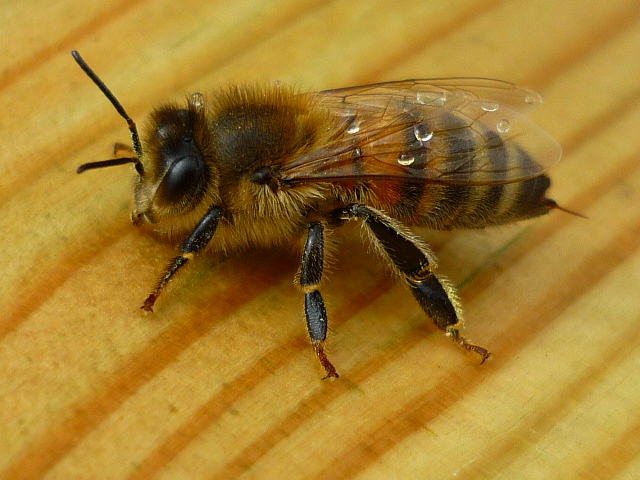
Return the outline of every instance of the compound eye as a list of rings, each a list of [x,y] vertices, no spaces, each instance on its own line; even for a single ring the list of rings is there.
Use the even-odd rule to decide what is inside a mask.
[[[183,212],[195,206],[206,188],[207,175],[203,157],[199,149],[191,136],[185,134],[175,145],[168,144],[161,158],[167,167],[155,197],[156,202],[177,212]]]
[[[201,170],[200,163],[196,157],[190,155],[176,159],[170,166],[165,175],[161,185],[161,193],[162,197],[165,202],[175,204],[182,203],[192,198],[196,193],[200,185],[203,172]]]

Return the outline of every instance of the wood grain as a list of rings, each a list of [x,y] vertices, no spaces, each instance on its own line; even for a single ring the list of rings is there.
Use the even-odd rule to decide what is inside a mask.
[[[0,4],[2,18],[0,90],[0,240],[4,258],[0,287],[0,478],[334,479],[517,478],[633,479],[640,469],[640,87],[640,5],[636,0],[460,1],[374,0],[369,2],[296,0],[215,2],[122,0],[49,2],[28,0]],[[546,102],[533,116],[564,145],[564,160],[552,169],[552,196],[562,205],[587,215],[587,220],[557,212],[542,219],[484,232],[423,232],[440,259],[440,270],[459,286],[467,318],[466,335],[494,352],[485,366],[456,349],[423,316],[407,292],[394,284],[361,244],[356,228],[345,228],[324,292],[330,312],[330,356],[342,375],[338,381],[324,382],[305,335],[301,297],[291,281],[299,260],[293,250],[256,251],[228,258],[202,258],[170,286],[151,316],[137,310],[175,247],[130,226],[131,174],[126,167],[76,176],[77,164],[109,157],[112,142],[128,140],[124,122],[71,60],[69,50],[78,48],[135,118],[141,121],[154,104],[225,83],[280,80],[315,89],[411,77],[478,76],[501,78],[540,90]]]

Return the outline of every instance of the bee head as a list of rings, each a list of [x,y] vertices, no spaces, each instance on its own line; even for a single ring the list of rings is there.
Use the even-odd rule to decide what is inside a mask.
[[[151,115],[144,139],[145,150],[142,160],[145,165],[145,175],[141,175],[135,185],[136,210],[140,220],[156,223],[163,217],[183,216],[200,206],[205,195],[211,202],[217,188],[216,175],[212,175],[211,166],[204,160],[211,157],[202,94],[194,93],[189,98],[186,107],[172,104],[157,108]]]
[[[152,113],[144,140],[145,149],[143,150],[135,122],[131,119],[115,96],[75,50],[72,55],[81,68],[100,89],[119,113],[127,122],[131,136],[133,156],[123,157],[82,164],[77,170],[78,174],[88,170],[133,163],[138,174],[134,189],[136,209],[131,216],[135,224],[156,223],[167,217],[183,215],[195,209],[200,204],[208,189],[209,197],[215,196],[216,182],[210,182],[210,173],[205,160],[208,148],[202,95],[196,92],[189,97],[186,108],[176,105],[168,105],[158,108]]]

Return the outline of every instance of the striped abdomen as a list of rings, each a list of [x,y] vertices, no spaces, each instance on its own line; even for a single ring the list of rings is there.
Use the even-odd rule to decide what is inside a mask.
[[[465,121],[452,114],[448,114],[428,122],[423,119],[417,126],[421,131],[432,132],[427,141],[421,141],[416,131],[404,131],[402,139],[407,149],[399,157],[399,161],[410,159],[411,163],[406,166],[408,174],[404,180],[374,180],[370,186],[373,198],[380,200],[379,206],[395,217],[409,224],[426,226],[438,229],[465,228],[479,228],[511,222],[544,214],[556,203],[546,198],[545,193],[550,184],[549,177],[543,174],[531,176],[527,173],[537,165],[522,145],[512,139],[506,142],[499,132],[479,128],[471,129]],[[425,171],[438,172],[425,174]]]

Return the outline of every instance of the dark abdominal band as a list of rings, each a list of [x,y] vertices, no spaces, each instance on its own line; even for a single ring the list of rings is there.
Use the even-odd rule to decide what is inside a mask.
[[[439,229],[449,229],[458,226],[458,217],[467,215],[466,210],[474,187],[437,183],[421,182],[419,191],[422,202],[419,208],[414,208],[423,214],[412,223]],[[455,158],[473,152],[476,147],[472,133],[466,126],[464,122],[452,114],[445,114],[441,120],[442,124],[447,125],[449,130],[458,130],[455,136],[451,136],[446,140],[448,149],[448,157]],[[418,151],[422,152],[420,156],[416,155],[416,160],[412,167],[426,168],[428,160],[427,155],[428,150],[414,136],[410,144],[418,143],[420,147]],[[424,131],[433,131],[424,121],[421,125]],[[410,182],[406,181],[407,191],[411,193],[416,191],[409,186]],[[446,136],[446,132],[439,133]]]
[[[502,183],[497,185],[487,186],[464,187],[467,191],[467,197],[470,209],[466,209],[462,211],[452,219],[454,226],[465,228],[481,228],[488,224],[494,223],[490,219],[495,219],[505,191],[505,187]],[[505,148],[490,148],[488,151],[489,158],[492,170],[497,171],[506,171],[508,164]],[[488,144],[492,145],[501,143],[500,137],[495,132],[487,131],[483,133]]]
[[[398,217],[415,220],[415,216],[419,211],[419,207],[427,186],[425,182],[419,182],[407,179],[399,183],[400,197],[398,202],[393,209],[392,214]],[[427,160],[427,150],[422,143],[416,137],[413,129],[409,129],[405,134],[404,144],[406,145],[406,154],[413,158],[413,162],[409,168],[422,169],[426,168]],[[413,113],[409,111],[404,113],[404,116],[409,123],[415,123],[422,126],[427,132],[429,127],[424,120]]]

